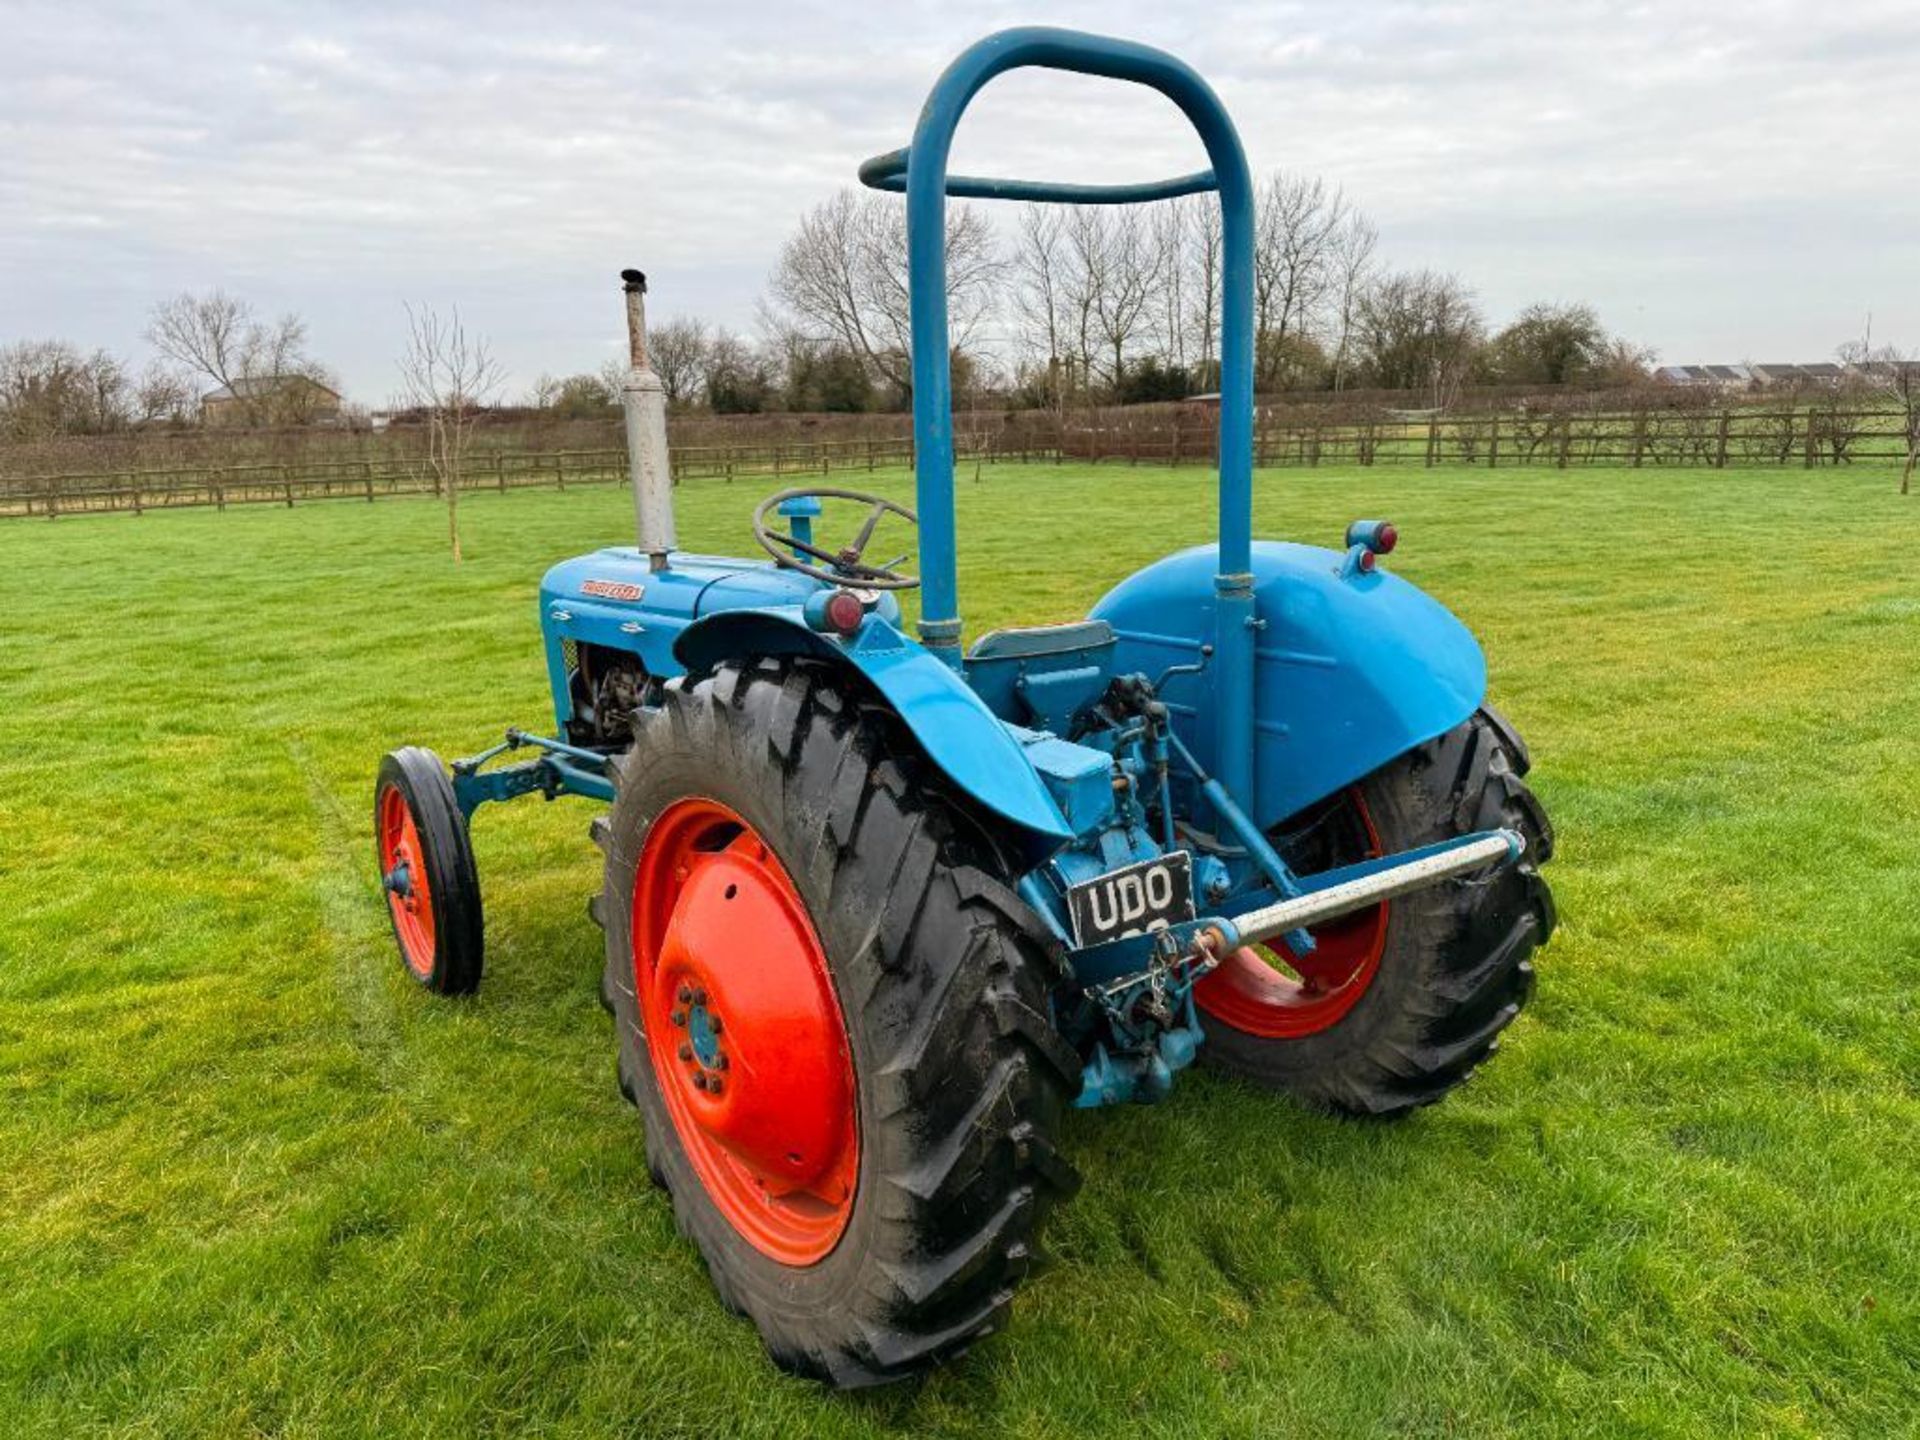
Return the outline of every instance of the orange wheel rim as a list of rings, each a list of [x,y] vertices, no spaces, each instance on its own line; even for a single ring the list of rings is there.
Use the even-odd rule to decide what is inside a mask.
[[[1195,1002],[1206,1015],[1239,1031],[1264,1039],[1296,1039],[1320,1033],[1339,1023],[1362,998],[1377,975],[1387,940],[1391,904],[1387,902],[1310,930],[1316,945],[1312,953],[1300,958],[1284,947],[1243,947],[1228,956],[1194,988]],[[1356,788],[1348,796],[1366,836],[1366,855],[1349,857],[1352,861],[1381,855],[1380,839],[1363,797]]]
[[[411,971],[424,980],[432,974],[436,944],[431,892],[424,862],[424,851],[413,814],[398,786],[388,785],[381,790],[377,807],[378,850],[383,882],[403,958]]]
[[[794,1267],[816,1263],[836,1247],[852,1214],[860,1152],[854,1071],[847,1029],[818,933],[789,874],[762,837],[738,813],[714,800],[689,797],[670,806],[650,827],[636,868],[631,915],[635,990],[658,1088],[685,1152],[715,1206],[747,1241],[770,1258]]]

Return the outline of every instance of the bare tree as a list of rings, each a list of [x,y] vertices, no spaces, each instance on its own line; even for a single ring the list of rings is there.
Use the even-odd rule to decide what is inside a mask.
[[[191,381],[177,369],[162,362],[149,364],[134,388],[133,403],[137,419],[141,423],[165,422],[180,423],[192,418],[194,398]]]
[[[429,306],[407,306],[408,339],[400,364],[404,397],[409,406],[422,412],[428,430],[428,463],[447,506],[451,550],[456,565],[462,559],[458,524],[458,499],[467,451],[478,415],[495,397],[504,377],[485,339],[468,335],[456,307],[444,315]]]
[[[708,326],[696,318],[676,318],[650,328],[648,339],[649,358],[662,383],[668,405],[678,408],[692,404],[701,393],[710,343]]]
[[[1257,353],[1263,357],[1255,383],[1266,388],[1277,376],[1289,337],[1308,334],[1333,283],[1333,257],[1349,211],[1341,191],[1329,190],[1322,179],[1276,172],[1260,187],[1254,253]]]
[[[1047,402],[1057,410],[1064,407],[1065,395],[1061,366],[1066,335],[1065,213],[1060,207],[1035,203],[1022,206],[1010,259],[1022,323],[1018,327],[1019,345],[1045,366]]]
[[[1335,234],[1330,257],[1331,285],[1331,317],[1334,333],[1331,380],[1334,391],[1343,390],[1349,370],[1352,337],[1357,305],[1371,279],[1378,239],[1377,231],[1371,222],[1356,212],[1350,212]]]
[[[271,321],[259,321],[249,303],[217,289],[201,296],[186,291],[154,307],[147,332],[148,341],[168,360],[234,396],[250,424],[289,423],[304,419],[314,400],[312,386],[295,382],[329,383],[326,373],[306,352],[307,328],[303,319],[290,313]]]
[[[1196,346],[1199,366],[1211,377],[1217,357],[1220,318],[1223,222],[1218,203],[1210,196],[1186,197],[1173,203],[1188,216],[1184,229],[1184,250],[1178,262],[1182,270],[1191,273],[1185,287],[1187,319],[1186,325]]]
[[[1374,383],[1385,388],[1425,389],[1434,408],[1445,409],[1458,393],[1486,331],[1471,289],[1453,275],[1424,270],[1392,273],[1380,279],[1361,296],[1355,308],[1355,349]]]
[[[911,328],[908,301],[905,208],[880,196],[859,196],[844,190],[803,217],[797,232],[786,242],[771,280],[774,296],[812,339],[838,342],[904,395],[911,392]],[[948,211],[946,251],[950,344],[963,350],[990,309],[1001,263],[993,230],[978,210],[955,206]]]
[[[1176,202],[1153,206],[1147,213],[1155,275],[1151,303],[1162,359],[1171,367],[1183,373],[1187,370],[1187,253],[1186,232],[1191,211]]]
[[[1840,358],[1880,402],[1888,407],[1898,419],[1905,451],[1899,494],[1910,494],[1911,481],[1920,455],[1920,353],[1893,345],[1873,346],[1870,331],[1861,340],[1839,347]]]
[[[65,341],[22,341],[0,349],[0,435],[13,439],[38,439],[56,435],[101,434],[125,429],[138,421],[136,387],[124,363],[103,349],[85,352]]]
[[[1157,272],[1153,239],[1136,208],[1113,209],[1086,207],[1079,214],[1093,222],[1089,230],[1097,236],[1097,283],[1091,291],[1093,324],[1108,358],[1107,382],[1117,389],[1124,378],[1126,356],[1147,319]]]
[[[542,372],[533,382],[528,393],[528,401],[533,408],[543,410],[551,408],[559,394],[562,382],[550,373]]]

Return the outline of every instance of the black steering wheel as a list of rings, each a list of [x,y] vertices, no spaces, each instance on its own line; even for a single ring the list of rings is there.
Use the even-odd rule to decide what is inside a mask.
[[[917,526],[917,517],[912,510],[890,499],[863,492],[832,488],[784,490],[765,499],[755,510],[752,520],[753,537],[781,566],[837,586],[874,590],[905,590],[919,587],[920,577],[902,573],[896,568],[910,556],[906,552],[881,565],[868,564],[862,556],[881,520],[891,513]],[[835,550],[774,529],[767,523],[770,510],[794,499],[839,500],[863,503],[871,510],[851,544]],[[809,564],[795,557],[794,551],[819,559],[824,565]]]

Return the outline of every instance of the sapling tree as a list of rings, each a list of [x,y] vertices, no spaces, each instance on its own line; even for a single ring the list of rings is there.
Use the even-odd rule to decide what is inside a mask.
[[[437,491],[446,501],[451,551],[456,565],[462,559],[458,519],[458,496],[474,427],[481,411],[495,400],[504,376],[485,339],[468,334],[456,307],[443,314],[431,307],[407,305],[408,339],[400,364],[405,405],[419,412],[427,428],[427,461]]]

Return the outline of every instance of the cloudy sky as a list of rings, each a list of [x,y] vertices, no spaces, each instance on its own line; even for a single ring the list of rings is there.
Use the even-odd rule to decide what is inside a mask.
[[[656,313],[693,312],[746,329],[778,244],[800,212],[849,180],[859,159],[904,142],[926,88],[952,53],[987,30],[1032,21],[1101,29],[1169,47],[1209,76],[1236,116],[1256,171],[1282,167],[1324,175],[1376,219],[1391,263],[1452,269],[1471,281],[1495,323],[1531,299],[1583,299],[1669,362],[1824,359],[1873,312],[1876,338],[1920,345],[1920,5],[1908,0],[1807,3],[1322,3],[887,3],[745,0],[701,4],[214,0],[158,4],[0,0],[0,342],[54,335],[142,356],[146,311],[169,292],[216,286],[310,319],[314,349],[366,403],[389,398],[407,299],[457,304],[523,384],[539,372],[590,369],[619,350],[618,268],[639,263],[653,278]],[[1200,152],[1164,101],[1132,87],[1030,73],[1002,78],[974,105],[954,158],[959,169],[1079,179],[1138,178],[1200,167]]]

